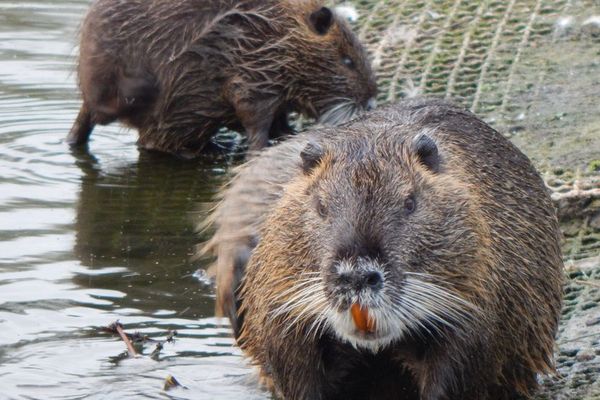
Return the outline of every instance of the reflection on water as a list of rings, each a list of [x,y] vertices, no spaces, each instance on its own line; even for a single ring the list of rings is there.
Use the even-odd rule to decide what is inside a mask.
[[[197,267],[188,258],[198,240],[194,233],[194,218],[198,217],[198,205],[208,200],[223,178],[225,167],[224,161],[184,162],[158,154],[139,153],[135,146],[136,135],[116,126],[98,129],[93,136],[89,151],[71,152],[63,142],[79,106],[73,70],[77,27],[90,2],[85,0],[35,0],[30,2],[0,1],[0,399],[163,398],[163,381],[170,373],[189,388],[169,392],[167,397],[197,399],[263,398],[268,397],[254,388],[252,372],[244,363],[229,334],[229,329],[214,318],[212,291],[191,275]],[[157,362],[149,358],[126,359],[124,345],[116,338],[100,333],[96,329],[118,319],[130,330],[158,337],[175,328],[179,334],[175,344],[166,344]],[[154,348],[148,345],[143,354],[149,354]]]
[[[126,304],[119,304],[123,307],[136,307],[150,312],[168,307],[177,314],[196,318],[200,315],[212,315],[212,303],[204,301],[200,305],[197,298],[200,288],[197,281],[191,276],[195,267],[188,262],[198,239],[195,234],[193,221],[198,205],[209,200],[212,188],[219,186],[210,165],[201,165],[197,162],[183,162],[164,155],[142,152],[137,162],[118,166],[106,172],[92,155],[85,153],[76,155],[78,165],[82,172],[80,192],[76,208],[74,252],[81,264],[92,270],[103,270],[117,266],[124,266],[127,272],[118,280],[98,276],[92,281],[95,287],[127,291]],[[74,281],[80,286],[88,285],[89,275],[77,275]],[[186,296],[182,297],[181,292],[183,280]],[[181,295],[174,298],[173,292]]]

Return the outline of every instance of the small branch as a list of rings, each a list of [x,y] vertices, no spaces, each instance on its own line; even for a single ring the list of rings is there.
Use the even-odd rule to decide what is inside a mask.
[[[175,330],[173,331],[168,331],[167,337],[165,341],[168,343],[173,343],[175,340],[175,336],[179,333]]]
[[[117,321],[106,327],[99,329],[103,332],[115,335],[118,334],[125,343],[127,347],[129,356],[133,358],[139,356],[134,347],[133,348],[133,343],[141,343],[142,345],[146,343],[156,343],[156,347],[150,355],[153,358],[157,358],[165,343],[172,343],[175,341],[175,337],[178,333],[176,330],[167,332],[166,340],[157,340],[141,334],[138,332],[131,334],[124,331],[123,326],[119,321]]]
[[[138,356],[137,352],[135,350],[131,341],[125,332],[124,332],[122,324],[121,324],[117,321],[109,327],[113,327],[117,332],[121,338],[125,343],[130,357],[134,358]]]
[[[159,357],[160,352],[163,348],[163,344],[159,342],[160,343],[157,343],[155,348],[150,355],[150,359],[151,358],[155,360],[158,360],[158,355]]]

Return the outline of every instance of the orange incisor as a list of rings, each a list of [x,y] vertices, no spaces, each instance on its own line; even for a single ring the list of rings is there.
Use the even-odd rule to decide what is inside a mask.
[[[375,319],[371,316],[370,316],[367,308],[362,306],[358,303],[354,303],[351,307],[351,313],[354,322],[359,331],[370,333],[374,333],[376,328]]]

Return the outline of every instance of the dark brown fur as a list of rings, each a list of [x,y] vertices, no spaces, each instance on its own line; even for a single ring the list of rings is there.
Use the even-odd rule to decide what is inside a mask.
[[[83,104],[68,138],[70,144],[86,143],[95,124],[107,124],[119,120],[139,130],[139,143],[142,147],[188,156],[196,155],[220,127],[246,131],[252,150],[266,146],[268,139],[288,132],[287,114],[294,110],[309,116],[337,122],[364,108],[371,107],[376,91],[374,79],[364,50],[344,20],[315,0],[96,0],[82,26],[78,72]]]
[[[439,102],[413,101],[382,109],[337,129],[309,133],[275,147],[242,168],[215,214],[216,231],[212,244],[213,251],[223,243],[235,254],[236,240],[230,234],[252,225],[252,242],[259,242],[254,251],[242,233],[241,242],[250,256],[237,298],[241,304],[238,343],[278,394],[287,399],[372,399],[479,400],[527,398],[536,387],[536,374],[553,372],[553,347],[561,303],[562,264],[555,212],[545,186],[527,158],[506,139],[468,112]],[[329,310],[347,313],[339,270],[334,268],[343,259],[354,267],[363,259],[373,260],[384,271],[379,292],[393,297],[393,303],[382,306],[407,309],[406,333],[383,346],[370,348],[366,339],[352,345],[338,323],[321,316]],[[471,307],[447,318],[449,324],[442,324],[443,311],[431,304],[441,318],[416,317],[420,298],[433,299],[427,292],[408,292],[410,276],[433,283],[448,296]],[[279,164],[285,171],[276,173],[271,187],[266,179],[262,190],[244,194],[245,180],[260,163]],[[234,206],[253,209],[250,220],[225,217]],[[230,274],[233,268],[222,263],[217,273]],[[240,276],[245,269],[243,262],[236,267]],[[410,210],[409,198],[417,204]]]

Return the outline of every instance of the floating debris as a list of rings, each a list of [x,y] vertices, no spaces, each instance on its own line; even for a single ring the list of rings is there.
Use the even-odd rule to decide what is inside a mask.
[[[134,347],[133,346],[132,341],[129,335],[124,332],[123,325],[117,320],[111,324],[107,327],[102,328],[101,331],[102,331],[114,334],[118,334],[126,345],[128,352],[130,358],[134,358],[139,356]]]
[[[185,389],[187,389],[187,387],[183,386],[176,378],[171,375],[168,375],[166,379],[164,385],[164,391],[168,391],[174,388],[179,387]]]
[[[123,325],[118,321],[116,321],[109,325],[110,326],[100,328],[101,332],[112,334],[118,334],[125,343],[127,347],[128,353],[131,358],[139,357],[140,355],[134,348],[133,343],[142,345],[146,343],[156,343],[156,347],[151,354],[150,357],[156,359],[163,348],[165,343],[173,343],[177,334],[176,330],[173,331],[169,330],[165,340],[159,340],[153,339],[146,335],[143,335],[138,332],[130,333],[125,332]]]

